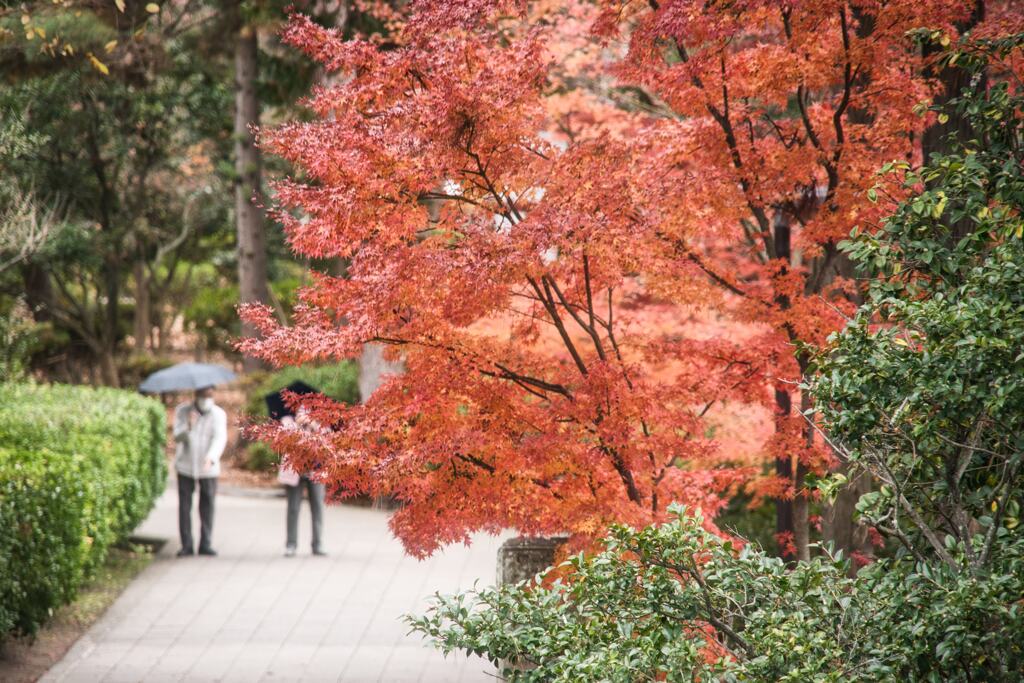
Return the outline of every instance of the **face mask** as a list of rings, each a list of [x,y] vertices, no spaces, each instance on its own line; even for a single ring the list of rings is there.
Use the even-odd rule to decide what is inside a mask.
[[[196,406],[201,413],[207,413],[213,407],[214,403],[213,399],[208,397],[197,399]]]

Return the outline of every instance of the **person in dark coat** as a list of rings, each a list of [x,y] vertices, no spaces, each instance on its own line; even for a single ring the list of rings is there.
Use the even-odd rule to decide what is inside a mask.
[[[298,521],[303,488],[307,490],[312,520],[312,555],[317,556],[327,556],[323,543],[323,517],[325,502],[325,485],[310,478],[310,472],[300,473],[292,470],[282,463],[278,473],[278,481],[285,486],[287,502],[286,539],[285,557],[292,557],[296,554],[298,542]],[[319,426],[306,416],[302,408],[297,412],[288,407],[284,399],[284,392],[290,392],[297,395],[318,393],[316,389],[300,381],[296,381],[280,391],[269,394],[265,397],[270,417],[290,429],[318,430]]]

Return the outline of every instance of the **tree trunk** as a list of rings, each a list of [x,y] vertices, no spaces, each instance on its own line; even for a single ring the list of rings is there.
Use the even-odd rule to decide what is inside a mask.
[[[959,144],[971,140],[973,132],[967,120],[950,110],[948,120],[944,123],[937,122],[925,130],[922,139],[922,152],[926,164],[931,154],[949,151],[951,139]],[[968,73],[956,65],[943,67],[939,72],[929,69],[925,75],[938,79],[942,88],[933,101],[933,105],[943,107],[960,95],[961,90],[969,84]],[[985,15],[985,0],[975,0],[974,7],[970,16],[963,22],[957,24],[956,28],[962,33],[971,29],[983,20]],[[924,56],[928,56],[940,53],[945,49],[938,44],[924,46]]]
[[[809,508],[810,496],[804,485],[808,472],[807,466],[799,462],[796,469],[794,507],[794,542],[797,552],[797,560],[807,562],[810,558],[809,550],[810,540]],[[809,423],[804,426],[804,438],[805,444],[808,449],[814,447],[815,433],[813,426]],[[807,414],[812,407],[812,398],[808,392],[802,391],[800,399],[801,412]],[[808,377],[807,361],[801,360],[800,365],[801,379],[806,381]]]
[[[949,119],[944,123],[937,121],[925,130],[922,137],[922,154],[924,162],[928,163],[933,154],[949,153],[953,148],[972,139],[973,131],[967,119],[948,107],[950,101],[960,96],[961,90],[969,85],[969,74],[961,67],[948,65],[936,72],[929,68],[924,74],[938,80],[941,85],[940,91],[933,100],[933,105],[945,109]],[[985,11],[984,0],[975,0],[972,12],[966,20],[956,25],[957,30],[962,33],[971,29],[984,19]],[[966,217],[951,225],[951,242],[956,243],[974,229],[974,224],[970,217]],[[945,49],[935,43],[924,47],[924,56],[940,53]],[[985,87],[983,80],[979,87]]]
[[[176,318],[173,312],[168,316],[161,314],[161,321],[156,329],[157,338],[156,341],[156,347],[162,355],[170,350],[170,343],[171,329],[175,322]]]
[[[363,345],[363,351],[359,361],[359,376],[358,381],[361,403],[366,403],[372,394],[382,383],[387,375],[401,374],[404,370],[404,364],[400,361],[395,362],[386,360],[384,356],[384,346],[377,343],[368,343]]]
[[[872,490],[872,478],[866,473],[860,473],[840,489],[833,504],[824,506],[822,518],[822,535],[825,540],[831,542],[836,550],[842,550],[847,557],[855,551],[867,556],[873,554],[867,527],[854,520],[856,505],[860,498]],[[846,475],[849,470],[848,466],[842,465],[836,470]],[[855,572],[857,568],[851,565],[851,573]]]
[[[52,309],[54,305],[54,298],[53,287],[48,273],[43,267],[29,259],[21,265],[21,271],[25,294],[25,301],[35,322],[42,323],[52,321]]]
[[[111,347],[102,351],[99,356],[100,372],[100,379],[104,385],[116,388],[120,386],[119,376],[114,351]]]
[[[120,387],[119,377],[115,357],[119,337],[120,271],[116,262],[109,262],[104,271],[105,288],[105,312],[101,330],[99,335],[97,354],[100,364],[102,382],[106,385],[112,387]]]
[[[834,502],[824,504],[822,512],[822,539],[831,542],[836,550],[843,550],[845,556],[856,550],[865,552],[870,549],[864,545],[867,538],[866,529],[854,521],[855,506],[860,497],[871,490],[871,480],[869,475],[861,475],[840,489]],[[868,39],[876,29],[877,18],[862,7],[852,7],[852,13],[856,20],[856,34],[859,39]],[[835,275],[855,282],[858,274],[855,266],[846,254],[840,253],[835,258]],[[874,112],[861,106],[851,105],[846,116],[851,123],[870,126],[875,120]],[[861,69],[856,78],[856,87],[863,92],[870,86],[872,75],[870,69]],[[860,288],[843,295],[858,307],[863,301]],[[849,469],[845,464],[839,466],[835,471],[846,475]],[[827,287],[832,281],[833,277],[824,277],[821,288]]]
[[[133,266],[134,297],[135,301],[133,325],[134,349],[137,353],[145,353],[152,328],[151,301],[147,271],[145,261],[137,260]]]
[[[776,460],[776,474],[794,487],[795,496],[791,499],[781,498],[776,500],[776,536],[791,536],[797,551],[797,557],[793,558],[780,543],[780,556],[788,559],[800,559],[806,552],[808,537],[806,501],[800,501],[800,495],[802,478],[801,474],[802,468],[798,465],[795,479],[790,454],[784,454]],[[776,256],[782,263],[780,274],[784,274],[791,266],[792,247],[790,219],[782,210],[778,210],[773,219],[773,239]],[[788,390],[776,387],[775,394],[777,410],[775,427],[777,432],[788,429],[786,424],[791,417],[792,409],[792,396]],[[782,310],[789,310],[791,303],[787,295],[781,294],[776,297],[775,302]],[[803,553],[800,543],[803,539]]]
[[[794,509],[793,500],[788,498],[777,498],[775,502],[776,520],[776,533],[777,537],[794,535]],[[783,431],[785,422],[790,417],[791,409],[791,396],[786,390],[776,388],[775,392],[776,408],[776,432]],[[778,457],[775,462],[775,468],[776,476],[788,482],[793,482],[792,464],[790,457]],[[778,554],[785,559],[794,559],[783,544],[778,543]]]
[[[240,303],[256,302],[265,303],[269,300],[266,243],[261,188],[261,157],[251,129],[259,124],[259,103],[256,91],[258,71],[258,45],[257,34],[253,26],[243,25],[238,28],[235,47],[235,77],[236,103],[234,127],[236,166],[235,197]],[[258,369],[262,364],[257,358],[246,357],[243,364],[246,370]],[[255,335],[256,331],[252,326],[242,323],[242,337]]]
[[[795,494],[793,502],[793,523],[794,543],[796,550],[796,560],[801,561],[808,561],[810,557],[809,549],[810,539],[809,510],[809,499],[803,484],[807,475],[807,468],[800,462],[796,468],[795,487]]]

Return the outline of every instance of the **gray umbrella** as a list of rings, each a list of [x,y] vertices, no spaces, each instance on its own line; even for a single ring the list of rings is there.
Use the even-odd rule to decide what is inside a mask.
[[[146,393],[160,393],[189,390],[194,390],[232,381],[236,378],[235,373],[221,365],[187,362],[177,364],[154,373],[147,377],[139,386],[140,391]]]

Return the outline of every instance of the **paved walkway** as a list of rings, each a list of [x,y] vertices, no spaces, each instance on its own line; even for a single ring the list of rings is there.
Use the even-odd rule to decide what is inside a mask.
[[[399,621],[401,615],[419,610],[434,591],[449,592],[493,581],[496,551],[501,539],[482,536],[469,548],[453,547],[423,563],[406,556],[386,526],[388,512],[348,506],[329,506],[324,524],[328,559],[309,556],[309,510],[304,500],[300,531],[300,554],[295,558],[283,558],[285,499],[219,496],[214,541],[221,556],[176,559],[176,497],[166,493],[138,533],[173,539],[105,614],[41,680],[47,682],[281,681],[418,682],[493,681],[493,669],[485,660],[450,657],[445,659]]]

